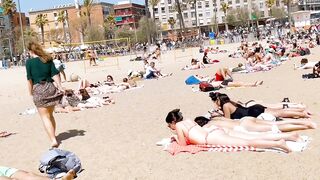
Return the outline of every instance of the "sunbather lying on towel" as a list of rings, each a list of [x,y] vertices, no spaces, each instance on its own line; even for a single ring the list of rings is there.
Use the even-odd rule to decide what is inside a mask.
[[[196,59],[192,59],[191,61],[191,65],[189,65],[191,66],[187,65],[183,68],[181,69],[184,70],[194,70],[198,69],[205,68],[205,65],[197,60]]]
[[[4,167],[0,166],[0,180],[49,180],[51,179],[45,176],[37,175],[33,173],[13,168]],[[70,180],[74,179],[75,174],[74,170],[70,170],[66,175],[61,178],[61,180]]]
[[[298,141],[297,135],[287,134],[270,134],[262,135],[259,137],[252,136],[249,134],[247,134],[213,126],[208,129],[203,128],[197,124],[193,121],[189,120],[184,120],[182,114],[178,108],[174,110],[169,112],[166,118],[166,122],[169,128],[177,133],[177,137],[174,137],[178,144],[183,146],[191,144],[207,145],[205,144],[214,145],[220,145],[243,146],[250,146],[258,148],[278,148],[288,153],[291,151],[286,144],[284,140]]]
[[[244,107],[237,103],[230,100],[230,98],[225,94],[214,92],[213,92],[209,94],[209,95],[214,104],[214,106],[219,108],[223,112],[225,117],[227,118],[236,119],[240,119],[246,116],[257,117],[261,114],[263,113],[267,113],[271,114],[276,117],[289,118],[309,118],[311,117],[309,113],[307,111],[298,109],[274,109],[263,106],[260,104],[256,104],[252,106],[248,107]]]
[[[214,112],[210,113],[212,117],[209,119],[202,117],[196,118],[195,121],[198,125],[202,126],[207,125],[207,126],[214,125],[220,127],[222,127],[236,130],[237,129],[238,129],[250,132],[271,132],[276,133],[283,132],[287,132],[299,130],[311,129],[315,129],[317,126],[315,123],[310,120],[288,119],[287,119],[280,121],[270,121],[262,120],[252,117],[244,117],[240,119],[234,120],[229,119],[222,116],[218,113]]]

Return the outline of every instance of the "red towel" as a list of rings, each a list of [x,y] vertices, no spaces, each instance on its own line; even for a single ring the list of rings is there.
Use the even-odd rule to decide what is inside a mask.
[[[170,154],[175,155],[181,152],[188,152],[192,154],[194,154],[203,151],[225,152],[230,152],[249,151],[257,151],[257,149],[253,147],[249,146],[235,146],[217,145],[192,145],[182,146],[178,144],[176,143],[178,142],[173,142],[164,149],[170,153]]]

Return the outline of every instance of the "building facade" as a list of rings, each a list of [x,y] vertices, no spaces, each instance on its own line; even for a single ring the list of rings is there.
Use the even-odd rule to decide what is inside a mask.
[[[125,2],[123,3],[119,3],[118,5],[114,5],[113,7],[115,16],[116,24],[117,28],[120,28],[124,26],[129,26],[131,30],[132,29],[136,29],[138,27],[138,23],[142,16],[145,16],[145,6],[133,3],[129,3]]]
[[[255,8],[259,12],[262,18],[269,18],[269,10],[266,4],[265,0],[218,0],[214,1],[210,0],[197,1],[196,4],[192,3],[187,3],[182,0],[180,0],[183,13],[183,20],[186,28],[194,28],[198,26],[204,29],[210,29],[215,21],[219,24],[223,24],[226,19],[225,15],[221,8],[223,2],[228,3],[229,5],[229,10],[233,9],[237,9],[243,8],[248,9],[249,14],[251,14]],[[162,31],[168,31],[174,29],[179,29],[179,21],[178,14],[175,9],[175,0],[161,0],[159,4],[153,8],[149,5],[149,10],[151,15],[155,14],[155,18],[161,25]],[[284,7],[282,0],[276,0],[275,6],[280,7]],[[177,21],[174,26],[169,25],[168,21],[171,17]],[[195,16],[195,10],[197,10],[197,23]],[[216,17],[216,20],[213,18]]]
[[[78,10],[74,4],[68,4],[56,6],[50,9],[41,10],[35,11],[30,11],[29,13],[30,23],[30,27],[36,31],[41,38],[41,29],[36,24],[36,19],[39,14],[47,15],[48,23],[44,26],[45,42],[45,47],[49,47],[53,45],[57,40],[61,43],[81,43],[81,34],[83,30],[81,27],[82,21],[85,21],[86,17],[85,15],[86,9],[81,5]],[[101,2],[93,4],[91,9],[90,14],[91,25],[97,27],[103,28],[104,21],[106,17],[112,12],[112,8],[113,4]],[[58,16],[61,11],[65,13],[66,20],[64,23],[58,22]],[[63,33],[60,32],[63,30],[63,23],[66,30],[66,42],[65,42]]]
[[[310,11],[319,11],[320,9],[320,0],[299,0],[298,2],[299,10]]]

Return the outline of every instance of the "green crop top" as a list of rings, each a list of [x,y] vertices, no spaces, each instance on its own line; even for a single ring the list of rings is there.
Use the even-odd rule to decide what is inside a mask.
[[[59,74],[59,72],[55,67],[53,62],[51,61],[44,63],[41,61],[39,57],[37,57],[27,60],[26,64],[27,78],[28,80],[32,80],[33,84],[37,84],[43,81],[49,82],[53,82],[53,81],[52,77],[58,74]]]

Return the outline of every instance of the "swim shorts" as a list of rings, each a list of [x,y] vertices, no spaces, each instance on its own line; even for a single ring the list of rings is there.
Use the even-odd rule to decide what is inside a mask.
[[[3,167],[0,166],[0,178],[1,176],[8,177],[10,178],[13,174],[17,172],[18,170],[13,168]]]

